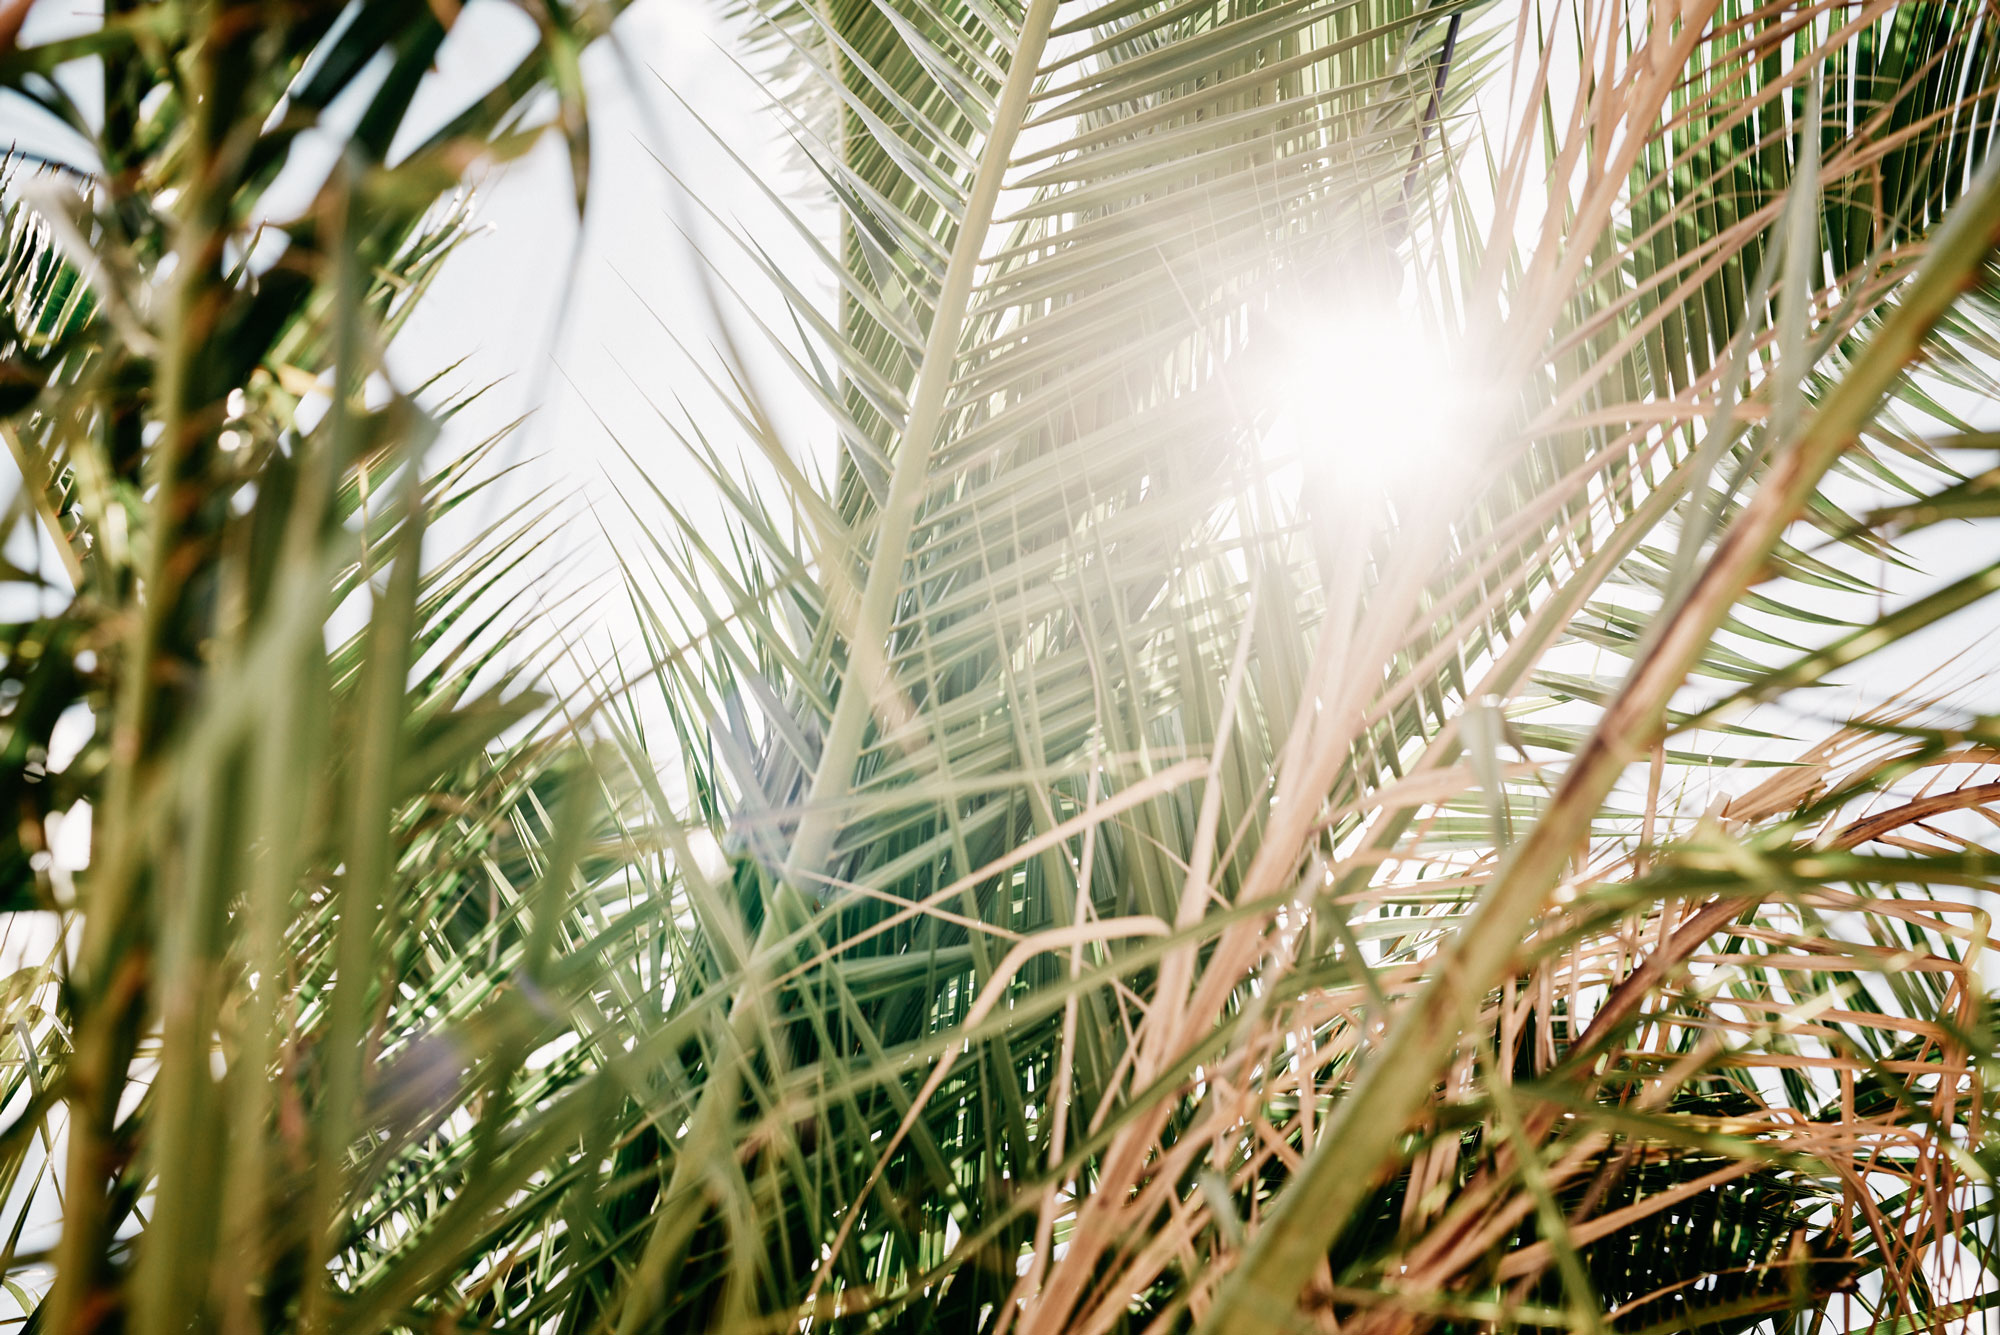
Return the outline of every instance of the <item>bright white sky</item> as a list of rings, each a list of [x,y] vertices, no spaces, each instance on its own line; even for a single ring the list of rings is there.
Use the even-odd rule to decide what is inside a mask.
[[[570,271],[577,235],[567,159],[553,137],[530,157],[491,174],[479,192],[478,216],[488,225],[451,260],[394,351],[402,382],[411,384],[463,358],[448,383],[459,390],[501,382],[452,423],[440,449],[465,448],[534,410],[501,456],[524,464],[483,513],[546,495],[574,501],[559,541],[568,561],[555,587],[605,594],[597,607],[604,631],[629,645],[633,628],[615,571],[618,558],[653,565],[647,534],[664,516],[619,449],[629,450],[652,481],[698,517],[715,515],[707,484],[655,410],[678,416],[681,397],[730,458],[742,432],[724,417],[675,338],[708,360],[715,327],[697,258],[679,228],[693,229],[711,260],[774,328],[787,325],[768,283],[673,184],[662,159],[721,217],[742,222],[804,288],[830,287],[787,224],[708,133],[711,128],[762,179],[801,203],[806,195],[790,146],[754,81],[733,63],[735,45],[712,0],[639,0],[617,25],[618,52],[601,45],[585,56],[593,129],[591,194],[581,253]],[[510,62],[530,39],[526,16],[500,0],[472,0],[445,42],[434,91],[439,116],[449,114]],[[752,364],[776,411],[787,409],[787,372],[772,359]],[[759,331],[738,323],[737,344],[753,357],[763,346]]]

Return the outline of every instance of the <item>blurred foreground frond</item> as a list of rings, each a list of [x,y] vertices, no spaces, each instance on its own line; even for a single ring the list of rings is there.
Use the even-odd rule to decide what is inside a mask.
[[[553,700],[538,685],[567,628],[528,617],[551,515],[531,508],[468,524],[493,442],[438,462],[427,451],[456,404],[390,376],[384,352],[468,229],[465,171],[560,134],[586,180],[588,144],[574,62],[621,5],[541,5],[534,45],[464,112],[430,124],[417,96],[457,5],[115,5],[84,35],[0,55],[0,83],[83,135],[99,160],[66,180],[14,171],[6,184],[2,433],[18,470],[7,547],[42,557],[3,572],[7,839],[0,852],[8,963],[0,1166],[8,1298],[32,1330],[402,1329],[420,1304],[462,1313],[513,1303],[504,1255],[579,1154],[622,1078],[601,1068],[650,1027],[660,978],[641,950],[647,838],[628,827],[635,788],[614,751],[590,741],[592,699]],[[103,72],[104,106],[81,110],[51,71],[78,61]]]

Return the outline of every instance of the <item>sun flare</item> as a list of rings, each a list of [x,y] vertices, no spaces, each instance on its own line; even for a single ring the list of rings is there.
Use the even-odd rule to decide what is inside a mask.
[[[1404,494],[1464,455],[1466,438],[1475,423],[1477,404],[1458,373],[1452,347],[1407,309],[1385,304],[1337,306],[1292,318],[1280,324],[1276,398],[1279,412],[1269,437],[1295,453],[1308,472],[1347,495]]]

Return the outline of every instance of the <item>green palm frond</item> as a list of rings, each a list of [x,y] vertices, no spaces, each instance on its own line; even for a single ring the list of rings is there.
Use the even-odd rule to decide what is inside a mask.
[[[683,889],[703,955],[677,1004],[703,1040],[669,1113],[622,1329],[804,1313],[815,1324],[1090,1329],[1197,1318],[1227,1330],[1279,1328],[1297,1293],[1371,1329],[1516,1317],[1741,1329],[1906,1264],[1822,1237],[1853,1143],[1805,1143],[1700,1198],[1745,1220],[1705,1248],[1641,1253],[1642,1228],[1694,1227],[1635,1206],[1719,1172],[1699,1125],[1781,1105],[1823,1116],[1828,1077],[1677,1076],[1702,1097],[1668,1112],[1658,1153],[1632,1125],[1563,1131],[1534,1172],[1485,1134],[1447,1151],[1425,1119],[1478,1116],[1491,1044],[1544,1073],[1585,1040],[1589,1010],[1681,920],[1808,962],[1838,935],[1807,890],[1747,900],[1674,850],[1703,828],[1671,798],[1715,765],[1797,763],[1765,730],[1732,721],[1660,750],[1632,683],[1694,681],[1773,694],[1831,669],[1777,671],[1873,600],[1855,565],[1891,549],[1814,484],[1773,490],[1788,450],[1902,488],[1911,512],[1960,486],[1905,422],[1939,418],[1944,380],[1980,392],[1985,310],[1983,238],[1993,35],[1985,17],[1939,5],[1578,13],[1579,37],[1482,10],[1385,4],[1135,5],[966,12],[884,5],[765,12],[804,146],[839,206],[835,310],[802,309],[791,356],[838,442],[838,480],[815,492],[752,404],[738,414],[785,489],[770,500],[732,481],[709,440],[685,441],[741,512],[738,547],[721,551],[661,497],[666,536],[631,565],[686,780],[687,813],[735,854],[732,886]],[[1467,455],[1382,520],[1357,476],[1269,452],[1283,393],[1270,379],[1299,316],[1400,292],[1449,350],[1430,373],[1487,386]],[[1969,1003],[1978,982],[1959,962],[1890,1005],[1867,1037]],[[1778,803],[1725,823],[1768,858],[1806,838]],[[1788,1043],[1745,993],[1727,1022],[1786,1071]],[[1470,119],[1511,64],[1529,95],[1481,139]],[[1522,1131],[1549,1141],[1557,1090],[1522,1084]],[[1859,943],[1840,1006],[1882,983],[1880,942]],[[1895,886],[1873,880],[1845,912],[1900,922]],[[1946,915],[1921,949],[1961,962],[1964,919]],[[1536,64],[1588,71],[1575,93],[1541,92]],[[1654,719],[1692,722],[1699,699],[1652,694]],[[1546,179],[1548,220],[1537,235],[1513,213]],[[1589,1240],[1533,1256],[1551,1218]],[[1619,1080],[1594,1072],[1583,1102],[1617,1107]],[[1709,999],[1670,1042],[1718,1029]],[[1952,243],[1922,245],[1970,191]],[[1837,542],[1770,525],[1799,513]],[[1486,1195],[1441,1216],[1453,1182]],[[1901,374],[1920,345],[1940,372]],[[1925,1310],[1907,1287],[1881,1310]],[[1431,1287],[1390,1279],[1421,1261]]]

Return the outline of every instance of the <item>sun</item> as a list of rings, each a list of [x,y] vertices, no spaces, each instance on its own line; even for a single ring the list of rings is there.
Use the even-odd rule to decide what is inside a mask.
[[[1478,408],[1452,343],[1402,303],[1378,301],[1328,303],[1314,310],[1289,312],[1274,324],[1275,338],[1268,365],[1277,414],[1266,439],[1291,452],[1319,486],[1360,503],[1403,498],[1468,460],[1467,442],[1478,426]]]

